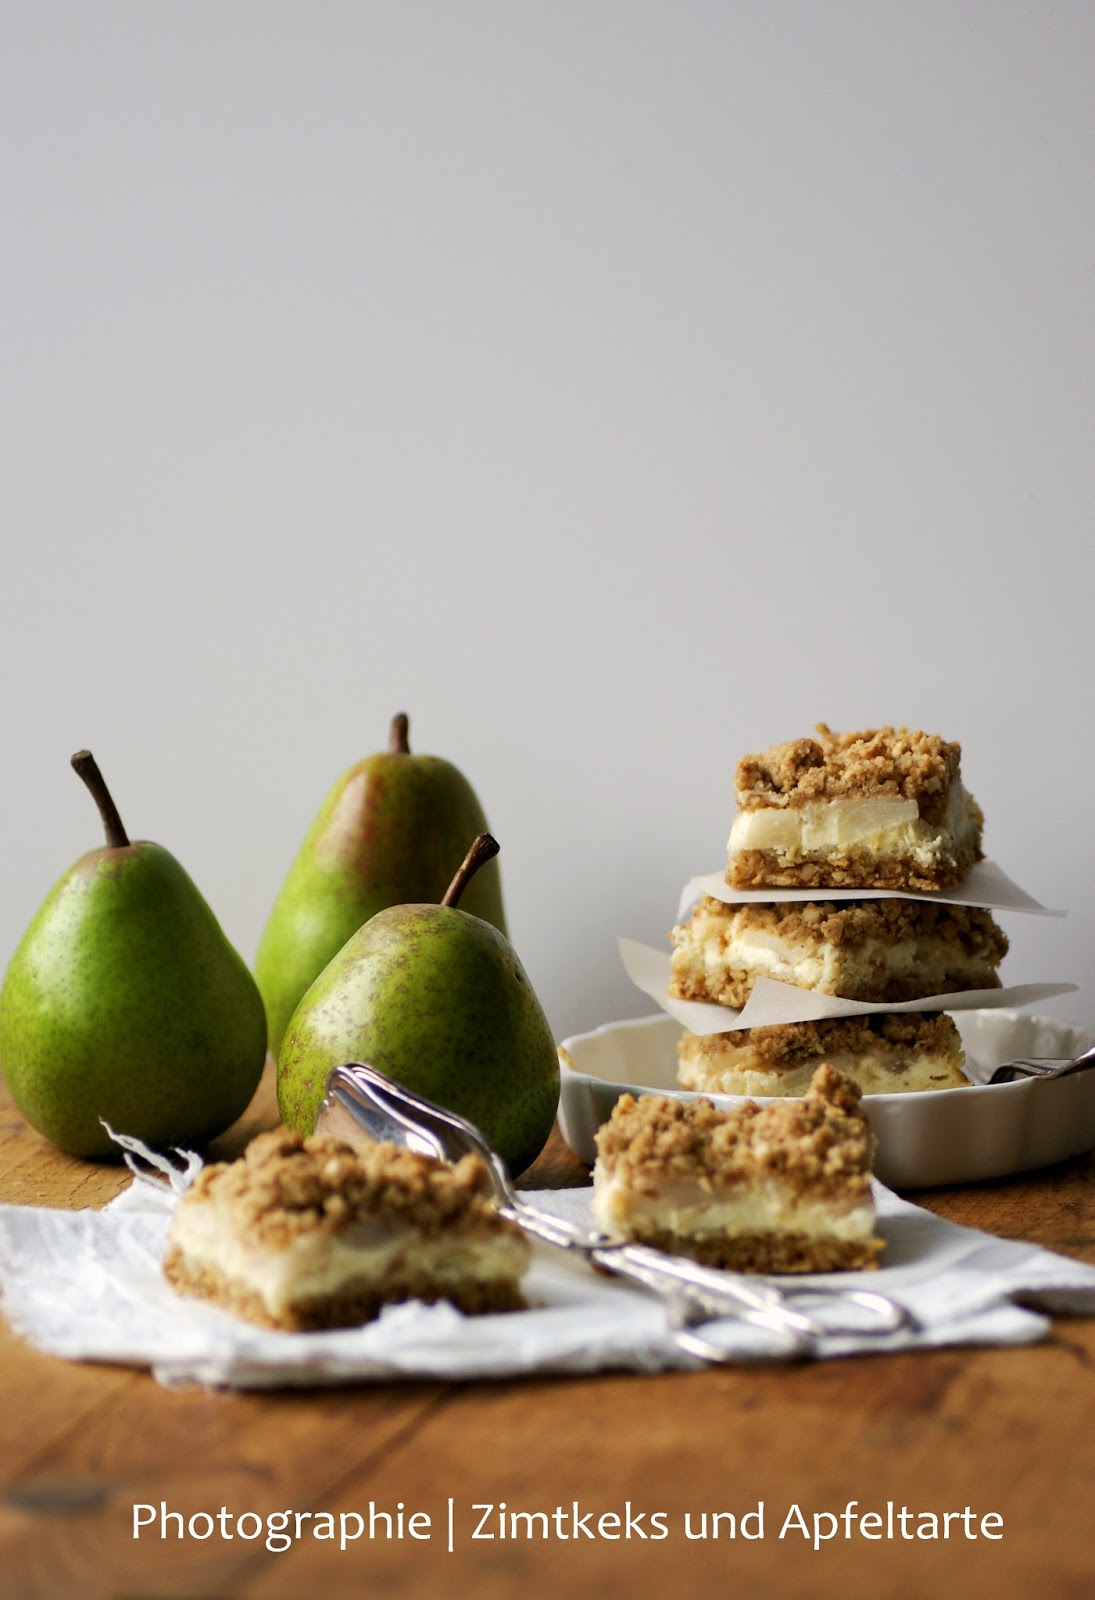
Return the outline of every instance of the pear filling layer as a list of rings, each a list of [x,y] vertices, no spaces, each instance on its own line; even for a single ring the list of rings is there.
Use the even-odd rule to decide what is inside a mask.
[[[914,799],[853,799],[810,802],[798,807],[777,807],[740,811],[732,825],[727,847],[731,860],[747,851],[769,852],[786,864],[826,858],[844,852],[859,860],[894,858],[909,861],[928,871],[941,860],[973,843],[976,822],[964,789],[959,784],[950,796],[942,822],[925,822]]]

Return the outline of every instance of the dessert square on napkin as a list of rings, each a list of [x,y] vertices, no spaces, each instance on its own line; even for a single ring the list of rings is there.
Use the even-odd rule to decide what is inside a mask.
[[[166,1385],[249,1388],[322,1385],[410,1376],[458,1380],[510,1377],[524,1373],[687,1368],[698,1364],[674,1343],[659,1299],[547,1246],[536,1245],[526,1287],[532,1310],[468,1318],[446,1305],[402,1304],[364,1327],[320,1333],[287,1333],[254,1327],[212,1306],[176,1295],[160,1272],[165,1238],[172,1207],[201,1164],[192,1156],[181,1171],[156,1158],[165,1180],[141,1175],[102,1212],[0,1206],[0,1278],[2,1309],[14,1329],[44,1352],[72,1359],[118,1362],[148,1368]],[[946,1222],[876,1185],[879,1227],[888,1242],[882,1271],[779,1282],[788,1291],[797,1283],[876,1289],[902,1302],[915,1316],[919,1328],[878,1337],[833,1332],[819,1340],[818,1356],[960,1344],[1022,1344],[1046,1336],[1049,1311],[1095,1312],[1095,1268],[1063,1258],[1034,1245],[1005,1241]],[[716,1333],[729,1361],[779,1359],[785,1346],[762,1328],[725,1320]],[[546,1212],[588,1223],[591,1188],[526,1195]],[[812,1299],[808,1311],[829,1320],[824,1308]]]

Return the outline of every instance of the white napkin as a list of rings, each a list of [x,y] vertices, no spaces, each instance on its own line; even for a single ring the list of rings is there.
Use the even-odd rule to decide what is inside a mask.
[[[264,1330],[172,1290],[160,1272],[166,1231],[177,1197],[199,1165],[193,1157],[169,1183],[140,1177],[103,1211],[0,1206],[0,1276],[4,1312],[13,1328],[40,1349],[53,1355],[149,1367],[163,1384],[240,1388],[323,1385],[400,1377],[464,1380],[543,1372],[583,1373],[607,1369],[658,1370],[699,1364],[673,1342],[658,1298],[593,1270],[559,1250],[537,1244],[525,1286],[533,1310],[466,1318],[446,1304],[394,1306],[366,1327],[305,1335]],[[956,1344],[1013,1344],[1040,1340],[1050,1329],[1045,1310],[1095,1313],[1095,1269],[1032,1245],[1001,1240],[948,1223],[876,1186],[880,1230],[887,1240],[884,1268],[876,1272],[778,1281],[786,1293],[803,1284],[867,1288],[888,1294],[914,1313],[920,1329],[877,1337],[833,1333],[819,1340],[819,1356]],[[731,1361],[778,1359],[784,1347],[771,1333],[726,1320],[710,1331]],[[591,1189],[526,1194],[542,1210],[588,1222]],[[802,1308],[829,1323],[839,1308],[809,1300]]]

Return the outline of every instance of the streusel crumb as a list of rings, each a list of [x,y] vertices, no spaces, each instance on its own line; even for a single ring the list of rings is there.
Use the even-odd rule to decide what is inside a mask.
[[[824,1062],[816,1071],[805,1099],[774,1101],[762,1106],[750,1101],[725,1112],[703,1097],[687,1101],[661,1096],[622,1096],[596,1136],[599,1162],[615,1174],[625,1174],[632,1189],[656,1195],[666,1182],[691,1180],[712,1191],[756,1182],[761,1175],[774,1176],[798,1193],[852,1198],[867,1194],[875,1140],[860,1104],[860,1089],[846,1076]]]
[[[330,1136],[305,1137],[284,1127],[256,1136],[241,1160],[204,1167],[182,1203],[210,1198],[212,1191],[231,1208],[234,1232],[272,1250],[282,1249],[304,1233],[336,1234],[360,1220],[380,1214],[405,1221],[427,1235],[459,1223],[482,1222],[493,1228],[514,1226],[501,1219],[490,1200],[491,1182],[485,1163],[470,1154],[451,1167],[431,1157],[381,1142],[361,1150]]]
[[[911,1051],[940,1057],[961,1050],[958,1032],[952,1018],[945,1013],[878,1013],[775,1025],[702,1036],[685,1033],[678,1044],[678,1054],[686,1053],[692,1058],[717,1060],[726,1047],[750,1047],[756,1068],[783,1070],[830,1055],[874,1054],[881,1050]]]
[[[735,782],[738,804],[743,811],[772,805],[798,807],[818,800],[857,797],[907,798],[915,800],[925,821],[936,821],[942,816],[949,788],[959,773],[961,745],[924,732],[889,726],[844,734],[833,733],[825,723],[818,723],[815,738],[800,738],[745,757],[738,763]]]

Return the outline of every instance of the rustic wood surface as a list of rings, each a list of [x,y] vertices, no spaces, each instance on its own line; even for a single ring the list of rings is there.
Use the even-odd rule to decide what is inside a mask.
[[[740,1600],[805,1596],[908,1600],[919,1595],[1087,1600],[1095,1590],[1091,1495],[1095,1482],[1095,1320],[1063,1319],[1044,1344],[1001,1350],[952,1350],[788,1367],[456,1385],[414,1382],[299,1394],[169,1393],[142,1371],[68,1363],[40,1355],[5,1330],[0,1335],[0,1594],[6,1597],[283,1597],[348,1595],[526,1597],[557,1596],[578,1585],[600,1597],[731,1593]],[[916,1196],[937,1213],[1006,1237],[1028,1238],[1095,1262],[1095,1166],[1085,1157],[1036,1175]],[[261,1540],[132,1537],[133,1504],[160,1504],[184,1514],[230,1512],[428,1513],[433,1529],[429,1540],[364,1538],[346,1548],[306,1538],[284,1553],[266,1551]],[[0,1202],[98,1207],[126,1184],[125,1170],[66,1159],[27,1129],[6,1099],[0,1100]],[[833,1539],[816,1551],[797,1531],[778,1538],[787,1511],[838,1512],[852,1499],[864,1510],[963,1511],[1003,1516],[1003,1540],[967,1539],[957,1523],[948,1541]],[[504,1506],[507,1512],[565,1512],[549,1538],[471,1539],[481,1506]],[[584,1515],[665,1517],[668,1539],[586,1537],[572,1529],[573,1506]],[[556,1136],[529,1178],[534,1186],[563,1186],[587,1177]],[[268,1081],[249,1114],[213,1151],[231,1155],[274,1116]],[[764,1539],[728,1538],[725,1518],[713,1532],[712,1512],[746,1513],[765,1502]],[[448,1498],[455,1502],[455,1550],[447,1551]]]

